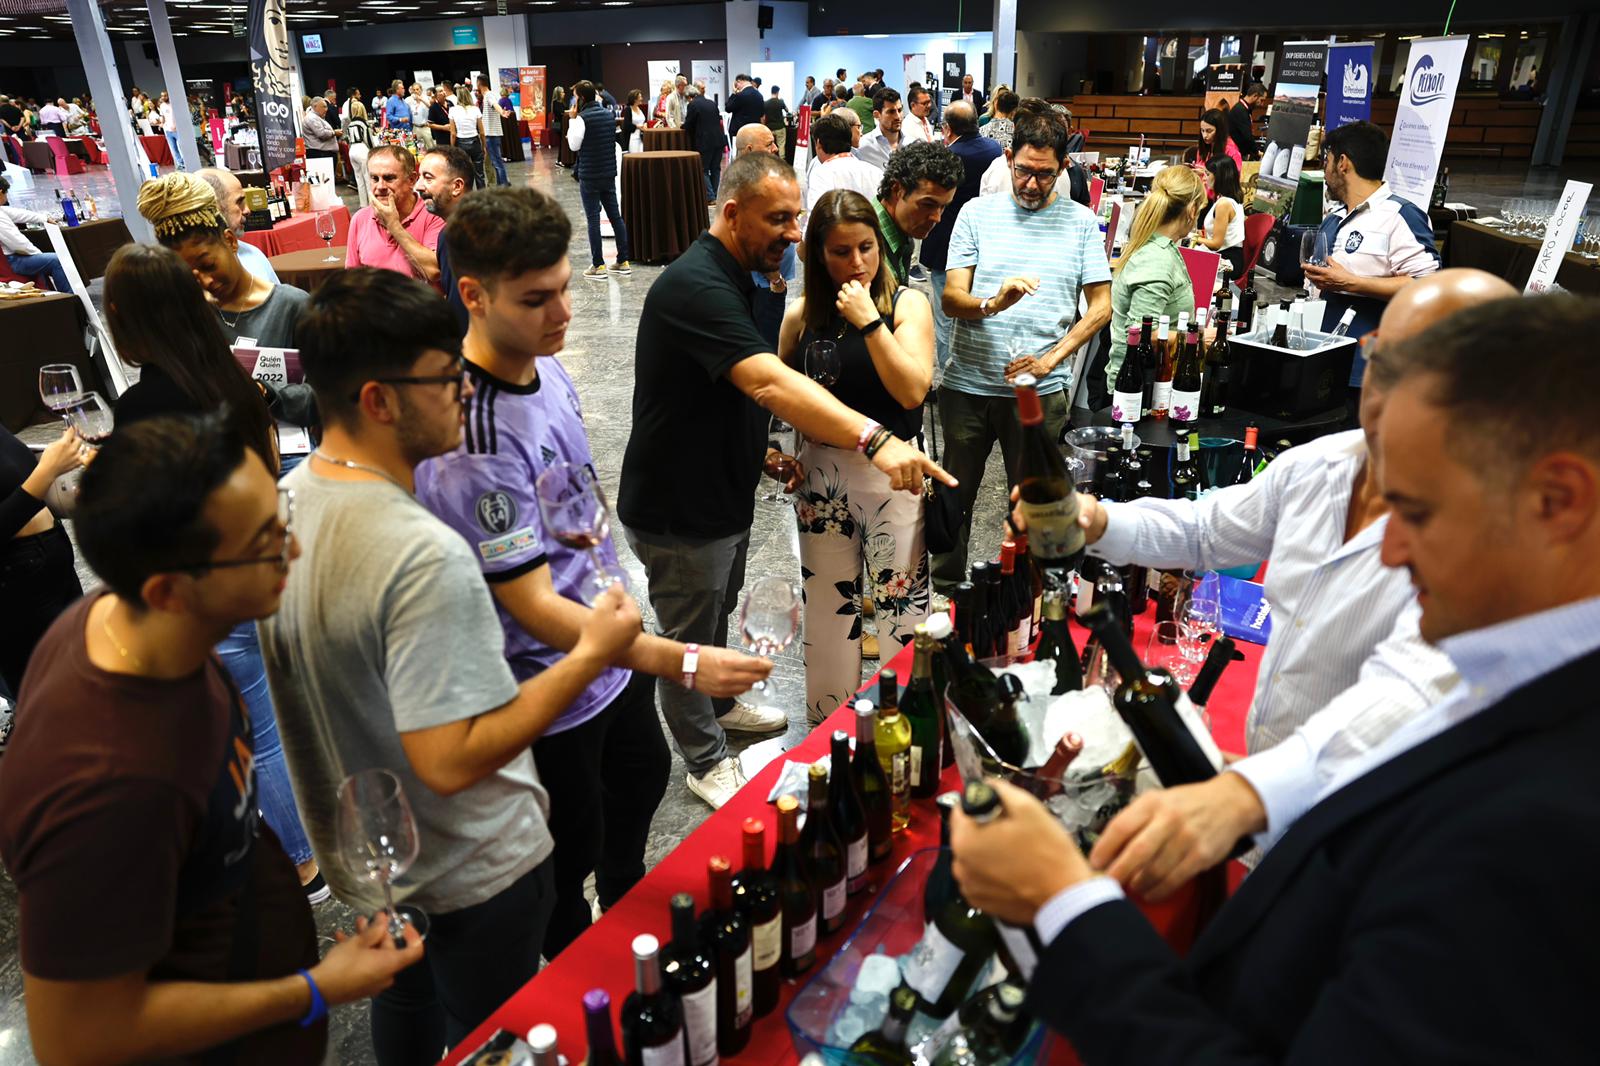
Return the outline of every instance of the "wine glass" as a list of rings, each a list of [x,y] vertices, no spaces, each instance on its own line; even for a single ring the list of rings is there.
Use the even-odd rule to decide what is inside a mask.
[[[1302,265],[1325,266],[1329,256],[1329,244],[1327,234],[1319,228],[1314,230],[1309,230],[1301,234],[1300,249],[1300,261]]]
[[[1592,262],[1600,259],[1600,210],[1588,215],[1581,233],[1582,243],[1582,257]]]
[[[84,441],[92,447],[98,447],[110,436],[114,423],[112,408],[97,392],[90,391],[81,394],[76,403],[62,412],[66,420]]]
[[[770,657],[790,646],[799,632],[803,591],[798,582],[779,576],[766,576],[749,587],[740,614],[741,633],[748,648],[756,654]],[[759,707],[779,708],[778,685],[770,678],[756,682],[743,698],[744,702]]]
[[[836,342],[829,340],[816,340],[808,344],[805,355],[805,369],[808,376],[819,384],[826,388],[830,388],[837,383],[840,370],[840,363]]]
[[[1221,630],[1220,577],[1214,572],[1206,572],[1198,576],[1180,618],[1180,624],[1188,641],[1179,644],[1186,649],[1188,656],[1196,661],[1203,660],[1210,642]]]
[[[332,242],[337,233],[337,227],[332,211],[319,211],[316,216],[316,231],[319,237],[324,240],[329,254],[321,261],[327,263],[337,263],[342,262],[341,258],[331,252]]]
[[[768,446],[777,450],[779,454],[768,461],[764,468],[773,480],[774,487],[763,493],[760,498],[765,502],[784,501],[785,495],[781,490],[798,465],[797,455],[799,435],[796,428],[774,415],[770,421]]]
[[[628,586],[626,575],[620,567],[607,561],[600,549],[609,536],[610,510],[598,481],[588,465],[556,462],[540,474],[534,486],[546,530],[557,543],[574,550],[588,550],[594,570],[579,589],[583,601],[592,607],[613,584]]]
[[[393,881],[404,874],[418,857],[420,845],[413,813],[399,778],[391,770],[376,768],[355,773],[345,778],[338,788],[337,841],[347,868],[354,876],[377,882],[381,887],[391,935],[397,947],[405,947],[404,926],[409,925],[425,939],[429,924],[427,913],[412,904],[394,904]]]
[[[39,390],[42,401],[53,411],[61,413],[79,402],[84,391],[79,371],[74,365],[66,363],[51,363],[41,367],[39,373]]]
[[[1182,687],[1187,688],[1195,679],[1204,656],[1204,650],[1198,659],[1193,656],[1192,641],[1184,634],[1182,625],[1176,621],[1157,622],[1153,628],[1144,661],[1148,669],[1165,669]]]

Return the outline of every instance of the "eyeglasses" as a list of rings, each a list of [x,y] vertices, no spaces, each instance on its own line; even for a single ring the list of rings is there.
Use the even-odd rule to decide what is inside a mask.
[[[1054,184],[1060,176],[1060,171],[1042,171],[1015,165],[1011,168],[1015,176],[1025,182],[1031,179],[1041,187],[1047,187]]]
[[[259,557],[234,559],[212,560],[192,565],[173,567],[175,571],[199,575],[210,571],[268,564],[285,568],[289,565],[294,541],[293,525],[294,505],[294,493],[292,489],[280,486],[277,490],[277,527],[275,534],[282,541],[275,550]]]
[[[381,384],[400,385],[454,385],[456,400],[461,399],[466,376],[466,363],[464,358],[458,356],[454,362],[454,372],[444,374],[420,376],[390,376],[368,379]],[[359,402],[360,388],[350,395],[350,402],[354,403]]]

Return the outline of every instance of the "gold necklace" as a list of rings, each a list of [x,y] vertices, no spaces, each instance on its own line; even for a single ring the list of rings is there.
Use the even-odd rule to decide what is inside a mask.
[[[145,668],[143,661],[124,646],[111,629],[109,622],[110,608],[101,618],[101,624],[103,632],[112,642],[123,659],[131,664],[136,671],[143,672]]]

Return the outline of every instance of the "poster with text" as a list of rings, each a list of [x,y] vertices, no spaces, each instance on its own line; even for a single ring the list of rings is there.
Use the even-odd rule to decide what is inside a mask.
[[[1384,177],[1392,192],[1428,210],[1469,36],[1458,36],[1420,39],[1412,41],[1405,79],[1402,84]]]
[[[1238,100],[1242,92],[1245,70],[1243,64],[1214,64],[1208,67],[1206,81],[1205,110],[1217,109],[1227,112]]]
[[[496,72],[496,79],[495,86],[505,98],[509,99],[513,114],[518,114],[520,95],[520,78],[518,68],[498,68]],[[513,132],[508,130],[504,135],[511,136]]]
[[[285,0],[250,0],[248,15],[251,74],[256,96],[260,146],[264,168],[269,172],[293,162],[297,155],[294,119],[294,74]]]
[[[1335,44],[1329,47],[1327,65],[1327,128],[1331,130],[1351,123],[1370,120],[1373,79],[1374,41]]]
[[[546,66],[529,66],[519,68],[518,82],[520,89],[519,114],[521,121],[527,123],[531,135],[536,141],[546,126],[545,94],[546,78]]]
[[[665,59],[663,60],[647,60],[647,83],[645,88],[646,98],[652,102],[659,94],[660,87],[663,83],[672,84],[681,72],[681,62],[676,59]]]
[[[425,93],[431,93],[435,84],[433,74],[431,70],[424,70],[418,69],[413,72],[414,76],[413,81],[421,87]]]
[[[1315,120],[1327,58],[1327,41],[1287,42],[1283,45],[1278,68],[1278,79],[1273,89],[1272,110],[1268,125],[1268,146],[1262,157],[1260,174],[1296,182],[1303,164],[1310,127]]]
[[[696,59],[692,61],[693,80],[697,83],[704,82],[706,96],[716,102],[720,110],[726,95],[726,61],[718,59]]]
[[[956,53],[943,53],[938,86],[927,86],[934,91],[934,95],[941,107],[949,102],[950,97],[960,92],[966,72],[966,54],[962,52]]]

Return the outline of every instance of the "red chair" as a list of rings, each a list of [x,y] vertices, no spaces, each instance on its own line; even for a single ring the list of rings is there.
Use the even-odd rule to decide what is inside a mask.
[[[80,139],[91,163],[97,165],[109,165],[109,158],[98,141],[93,137],[86,136]]]
[[[1122,202],[1114,202],[1108,220],[1105,241],[1105,250],[1109,261],[1113,252],[1119,225],[1122,206]]]
[[[69,176],[86,172],[87,168],[85,162],[70,153],[63,139],[57,135],[45,138],[55,159],[55,171],[58,176]]]
[[[1179,248],[1180,254],[1184,261],[1191,279],[1194,307],[1209,307],[1212,294],[1215,290],[1221,262],[1220,254],[1209,249]]]
[[[1098,212],[1105,185],[1104,179],[1095,176],[1089,180],[1090,210]]]
[[[1267,213],[1260,213],[1247,216],[1244,225],[1245,234],[1242,247],[1243,269],[1241,276],[1233,280],[1241,286],[1255,267],[1267,237],[1278,220],[1272,215]]]

